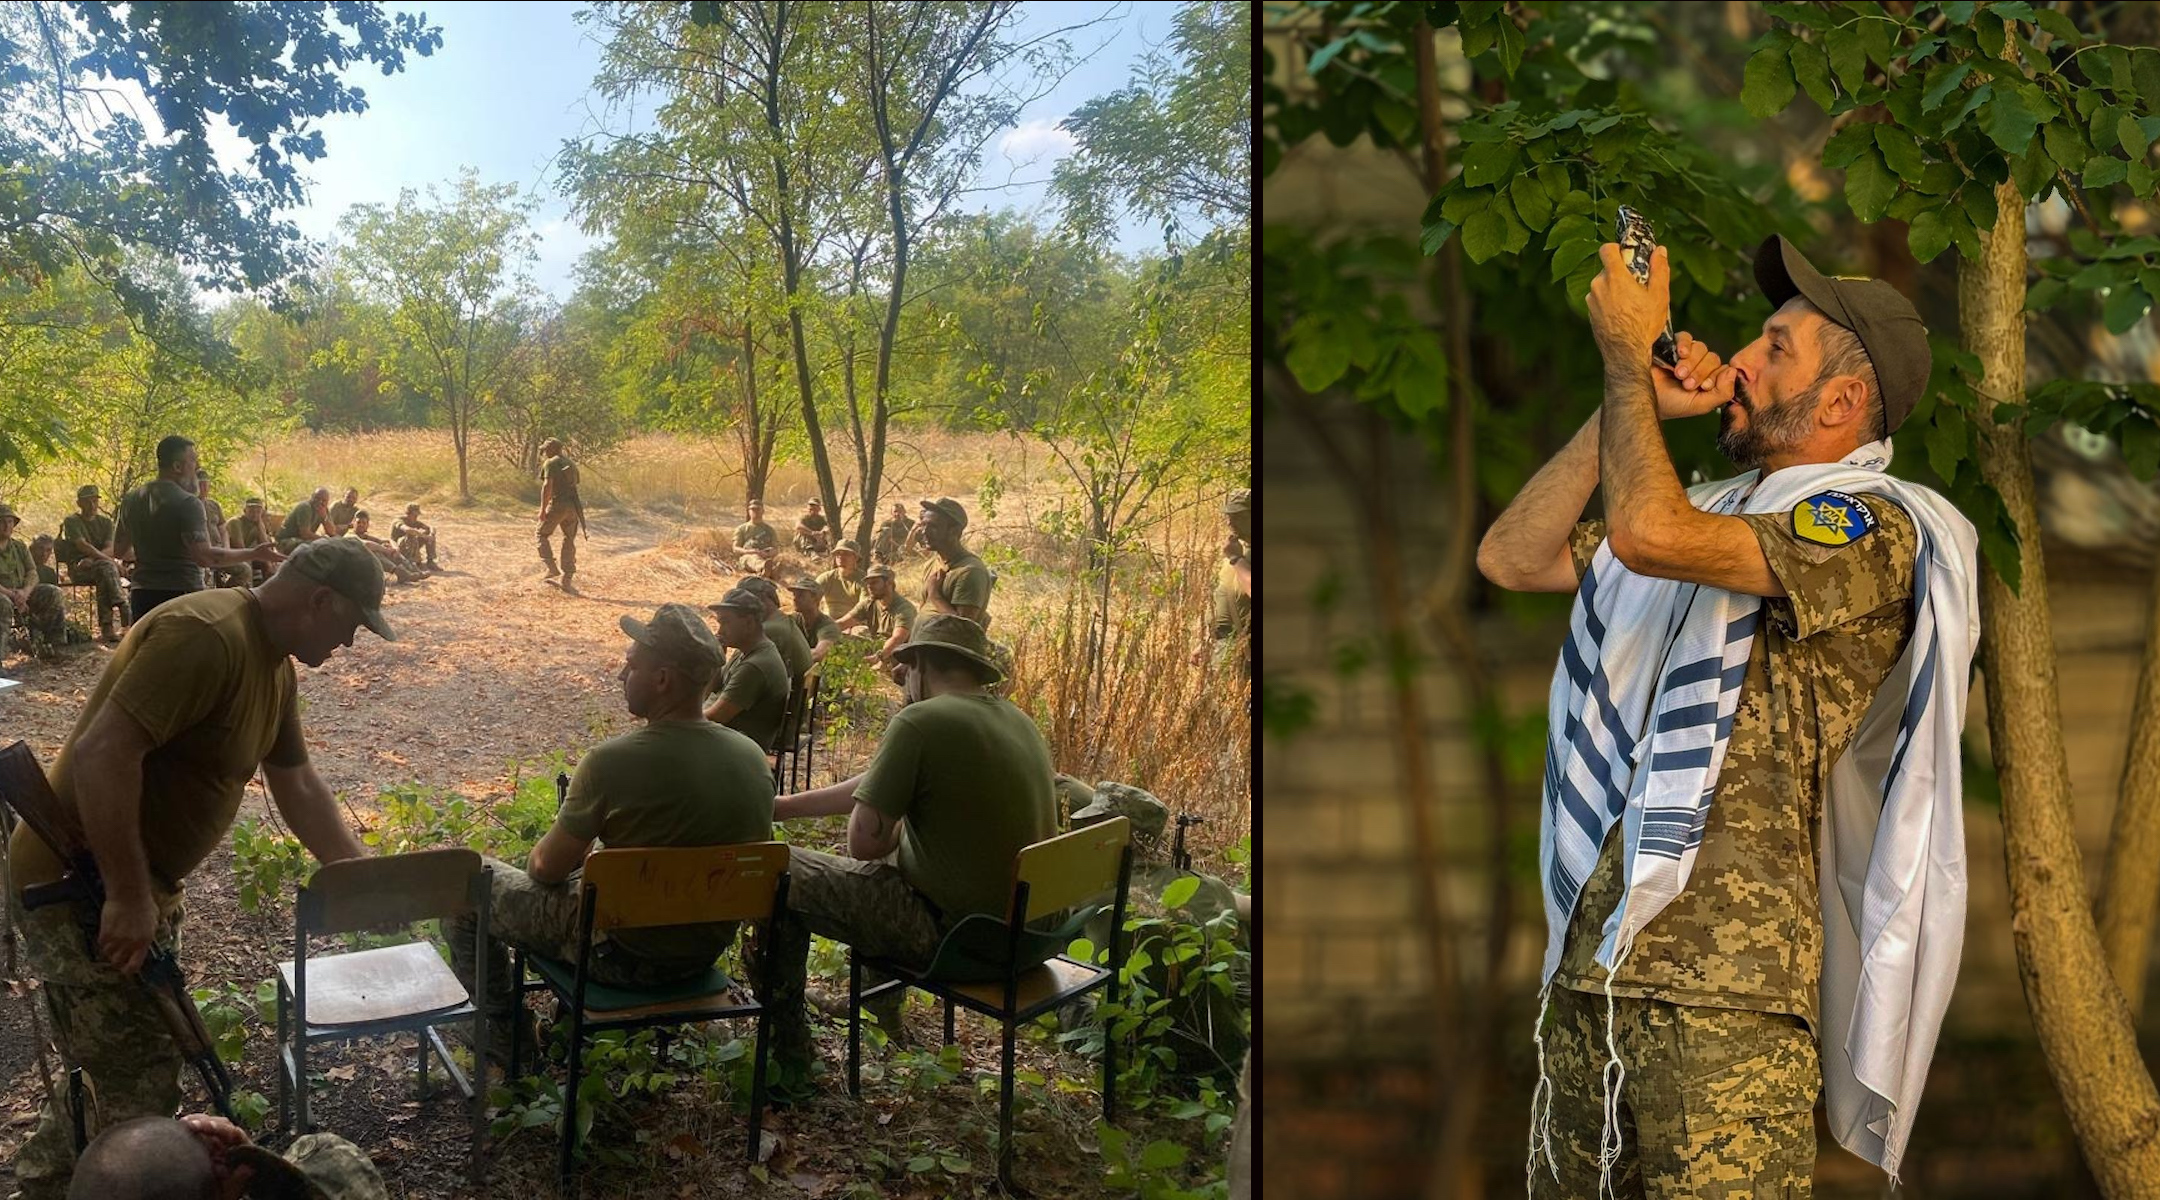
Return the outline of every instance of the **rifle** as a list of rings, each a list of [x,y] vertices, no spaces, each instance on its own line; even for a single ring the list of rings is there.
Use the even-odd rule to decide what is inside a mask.
[[[97,939],[105,893],[95,860],[87,845],[78,813],[60,801],[26,742],[17,741],[0,752],[0,799],[70,868],[60,880],[23,889],[22,903],[26,912],[57,903],[74,903],[91,959],[99,958]],[[198,1073],[213,1105],[222,1116],[233,1120],[230,1098],[232,1082],[188,990],[182,970],[172,952],[153,943],[137,978],[187,1061]],[[70,1080],[80,1140],[81,1120],[79,1068],[74,1068]]]
[[[1205,823],[1205,818],[1194,814],[1179,813],[1175,819],[1175,830],[1172,854],[1172,867],[1180,871],[1190,871],[1192,867],[1192,857],[1186,849],[1186,831],[1190,826]]]

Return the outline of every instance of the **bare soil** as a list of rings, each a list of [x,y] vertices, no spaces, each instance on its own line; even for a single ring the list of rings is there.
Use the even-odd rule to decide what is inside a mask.
[[[393,585],[385,609],[400,638],[387,644],[366,633],[320,669],[299,668],[304,723],[315,764],[363,826],[374,818],[373,797],[390,784],[415,780],[485,799],[507,795],[516,762],[582,748],[629,725],[615,678],[624,644],[617,618],[648,615],[662,602],[710,603],[734,574],[699,548],[695,531],[625,512],[598,513],[580,548],[579,597],[543,582],[529,522],[520,514],[438,509],[443,572],[416,585]],[[866,1083],[860,1102],[845,1094],[845,1024],[823,1024],[819,1043],[828,1070],[813,1101],[767,1115],[779,1145],[756,1170],[744,1162],[745,1119],[717,1087],[693,1081],[631,1103],[632,1121],[602,1119],[593,1136],[608,1160],[585,1170],[586,1194],[634,1196],[960,1196],[1000,1194],[994,1180],[995,1088],[999,1038],[993,1025],[962,1015],[963,1072],[943,1087],[903,1089],[895,1075]],[[397,1197],[545,1194],[553,1187],[553,1128],[525,1129],[493,1145],[490,1179],[478,1189],[465,1182],[466,1117],[439,1071],[431,1099],[417,1098],[411,1038],[311,1049],[317,1125],[352,1139],[373,1156]],[[1047,1081],[1021,1087],[1018,1175],[1032,1195],[1105,1196],[1092,1128],[1100,1113],[1094,1066],[1033,1035],[1021,1041],[1023,1064]],[[182,960],[193,985],[251,990],[290,954],[290,905],[250,914],[238,906],[229,845],[190,878]],[[26,739],[47,763],[57,754],[108,654],[100,647],[56,664],[9,660],[5,673],[23,684],[0,693],[0,740]],[[8,1162],[34,1127],[43,1092],[29,1025],[28,989],[13,973],[0,1003],[0,1164]],[[275,1097],[272,1027],[254,1022],[236,1085]],[[957,1155],[965,1169],[918,1172],[869,1165],[872,1150],[903,1164],[928,1152]],[[940,1019],[918,994],[907,1018],[916,1045],[936,1048]],[[858,767],[868,747],[845,745],[819,755],[820,783]],[[259,783],[252,785],[242,816],[274,816]],[[273,1148],[289,1140],[273,1115],[257,1135]],[[0,1165],[0,1196],[12,1189],[12,1169]],[[188,1111],[206,1107],[190,1077]],[[876,1074],[889,1058],[887,1051],[869,1058]],[[1140,1140],[1178,1133],[1151,1128]]]

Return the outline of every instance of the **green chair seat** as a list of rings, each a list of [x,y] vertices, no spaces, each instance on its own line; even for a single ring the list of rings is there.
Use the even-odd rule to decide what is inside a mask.
[[[680,981],[643,988],[619,988],[587,980],[585,1006],[588,1012],[602,1013],[668,1004],[726,992],[736,985],[727,973],[714,966],[702,974]],[[566,999],[575,994],[576,965],[538,955],[529,955],[526,962]]]

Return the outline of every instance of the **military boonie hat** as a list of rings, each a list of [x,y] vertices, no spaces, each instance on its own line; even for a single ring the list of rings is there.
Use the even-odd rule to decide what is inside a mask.
[[[836,555],[843,552],[856,554],[860,557],[860,546],[854,539],[842,539],[832,549],[830,553]]]
[[[1239,488],[1230,492],[1223,506],[1223,513],[1228,514],[1249,513],[1251,509],[1251,490],[1247,488]]]
[[[710,611],[735,610],[762,616],[765,607],[763,599],[748,588],[738,586],[728,591],[721,600],[708,606]]]
[[[0,503],[0,520],[20,520],[19,516],[11,506],[5,503]]]
[[[920,500],[920,506],[926,513],[935,512],[954,524],[957,529],[964,531],[968,522],[967,513],[959,502],[949,497]]]
[[[863,577],[866,582],[872,579],[882,579],[891,580],[896,577],[889,565],[880,563],[873,566],[865,572]]]
[[[1754,263],[1755,280],[1775,310],[1796,296],[1804,297],[1830,320],[1857,335],[1875,371],[1884,401],[1886,432],[1896,431],[1925,393],[1932,362],[1926,327],[1909,299],[1884,280],[1860,277],[1825,277],[1781,235],[1772,235],[1759,246]]]
[[[635,642],[659,654],[670,663],[701,672],[708,678],[724,662],[724,652],[709,626],[695,609],[680,603],[668,603],[660,606],[649,622],[640,622],[626,615],[619,618],[619,628]]]
[[[1145,790],[1122,783],[1105,781],[1097,783],[1092,803],[1072,814],[1072,824],[1077,828],[1105,819],[1122,816],[1129,820],[1136,835],[1151,838],[1159,837],[1167,826],[1169,814],[1165,804]]]
[[[382,567],[365,543],[354,539],[324,538],[300,544],[286,560],[281,570],[294,570],[302,577],[327,586],[352,602],[360,609],[363,623],[385,641],[396,641],[396,636],[379,609],[386,588]]]
[[[76,495],[78,501],[100,497],[100,488],[94,484],[87,484],[78,488]]]
[[[928,646],[956,654],[973,662],[990,672],[989,682],[996,683],[1004,677],[1005,671],[991,656],[988,640],[981,626],[972,620],[952,614],[934,613],[918,620],[911,630],[909,641],[894,650],[894,657],[902,661],[912,661],[912,652]]]
[[[790,584],[790,590],[796,592],[808,592],[822,595],[823,586],[810,576],[805,575],[799,577]]]

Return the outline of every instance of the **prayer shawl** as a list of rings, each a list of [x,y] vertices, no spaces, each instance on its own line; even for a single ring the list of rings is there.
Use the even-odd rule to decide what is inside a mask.
[[[1884,494],[1900,504],[1918,527],[1913,634],[1831,775],[1819,833],[1824,962],[1821,984],[1821,1058],[1829,1122],[1838,1143],[1896,1176],[1959,962],[1967,890],[1961,808],[1960,739],[1978,627],[1975,529],[1937,493],[1886,474],[1891,448],[1886,440],[1861,447],[1840,462],[1789,467],[1762,479],[1758,471],[1688,489],[1697,508],[1720,514],[1785,512],[1825,489]],[[1762,598],[1636,574],[1617,561],[1607,543],[1582,577],[1551,691],[1539,861],[1549,935],[1542,980],[1550,986],[1573,910],[1613,822],[1623,825],[1625,893],[1603,931],[1596,960],[1611,972],[1626,957],[1634,938],[1687,884],[1714,796],[1762,606]],[[1533,1115],[1533,1170],[1542,1127]]]

